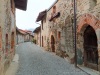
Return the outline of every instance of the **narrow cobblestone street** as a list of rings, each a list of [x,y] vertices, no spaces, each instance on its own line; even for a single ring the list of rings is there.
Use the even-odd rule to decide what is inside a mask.
[[[20,44],[17,46],[17,50],[16,51],[19,55],[19,68],[16,74],[17,75],[87,75],[87,74],[79,69],[77,69],[73,66],[75,65],[68,64],[70,63],[65,60],[65,59],[58,57],[60,56],[57,56],[53,53],[45,51],[40,47],[36,45],[29,42],[27,43]]]

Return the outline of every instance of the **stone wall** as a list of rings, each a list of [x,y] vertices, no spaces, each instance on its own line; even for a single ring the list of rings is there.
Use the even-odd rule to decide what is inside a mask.
[[[51,15],[53,11],[53,7],[56,6],[56,12],[60,12],[60,17],[56,18],[55,21],[48,21],[49,33],[49,39],[50,39],[52,38],[50,38],[52,34],[55,38],[55,42],[56,40],[55,47],[57,53],[61,55],[62,51],[66,53],[70,58],[74,57],[74,55],[73,51],[74,53],[73,48],[73,32],[72,28],[73,30],[72,17],[73,17],[72,12],[72,8],[73,10],[72,5],[72,1],[70,0],[60,0],[52,6],[47,13],[47,18],[50,19],[51,17]],[[61,33],[60,38],[59,40],[58,36],[58,32],[60,32]],[[48,41],[51,42],[50,40]]]
[[[95,31],[97,37],[98,47],[98,55],[100,55],[99,50],[100,50],[99,39],[100,39],[99,34],[100,30],[99,32],[100,28],[99,30],[100,26],[99,28],[100,22],[100,8],[99,10],[100,6],[100,1],[98,0],[88,0],[80,1],[78,0],[77,3],[77,23],[78,27],[77,25],[77,30],[78,34],[77,32],[77,38],[78,36],[77,43],[81,46],[77,48],[80,50],[81,50],[82,54],[83,57],[84,55],[84,46],[83,48],[84,39],[83,38],[84,32],[87,26],[85,25],[87,24],[91,26]],[[98,61],[98,66],[100,66],[100,63],[99,65],[100,61]],[[100,57],[98,58],[99,60],[100,58]]]
[[[63,55],[61,54],[65,53],[65,55],[69,57],[72,61],[73,64],[74,62],[74,53],[75,55],[74,46],[74,35],[73,14],[73,4],[72,0],[58,0],[47,12],[46,23],[44,23],[45,28],[44,29],[42,35],[46,35],[49,39],[48,38],[49,42],[48,41],[50,51],[52,51],[51,44],[51,37],[53,34],[55,41],[55,45],[54,43],[55,48],[55,52],[59,55]],[[82,58],[84,54],[84,50],[83,45],[84,41],[82,35],[83,37],[83,33],[85,29],[85,24],[90,24],[94,29],[97,35],[98,43],[98,52],[100,56],[99,49],[100,51],[100,46],[99,42],[100,38],[99,34],[100,30],[99,31],[100,19],[100,2],[99,0],[95,1],[97,0],[82,0],[84,1],[77,0],[77,7],[76,5],[77,9],[76,11],[77,17],[77,51],[79,54],[79,56],[81,52],[83,54],[78,58]],[[60,17],[56,18],[55,18],[51,21],[49,21],[53,13],[54,12],[60,12]],[[60,38],[59,40],[58,33],[59,32],[61,32]],[[44,32],[47,30],[45,30],[46,28],[46,24],[48,29],[47,31],[49,32]],[[56,6],[56,11],[52,9]],[[46,44],[48,43],[43,42]],[[49,34],[44,34],[47,33]],[[97,30],[98,28],[98,32]]]

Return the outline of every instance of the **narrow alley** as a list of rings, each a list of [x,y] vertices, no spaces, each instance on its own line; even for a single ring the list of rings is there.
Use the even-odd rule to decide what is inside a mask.
[[[19,56],[19,68],[16,74],[17,75],[87,75],[87,74],[79,69],[77,69],[74,67],[75,66],[71,64],[62,58],[58,56],[57,56],[53,53],[45,51],[40,47],[32,43],[28,42],[28,43],[19,44],[17,47],[17,50],[16,50]]]

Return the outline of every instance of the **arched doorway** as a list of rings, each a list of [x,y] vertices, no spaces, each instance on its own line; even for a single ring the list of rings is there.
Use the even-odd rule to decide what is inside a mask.
[[[53,35],[51,35],[51,46],[52,52],[55,52],[55,40]]]
[[[93,69],[98,70],[98,51],[97,47],[98,49],[97,41],[97,37],[95,31],[90,25],[85,25],[87,26],[85,30],[84,29],[83,37],[84,43],[83,41],[84,53],[84,64],[85,66]]]

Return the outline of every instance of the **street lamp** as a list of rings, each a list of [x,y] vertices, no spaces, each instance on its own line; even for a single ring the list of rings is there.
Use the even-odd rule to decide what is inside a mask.
[[[77,47],[76,39],[77,35],[76,37],[76,0],[74,0],[74,44],[75,56],[75,67],[77,67],[77,48],[76,45]]]

